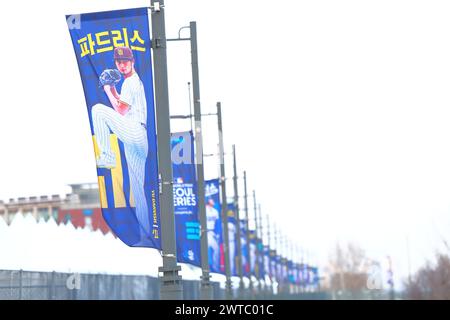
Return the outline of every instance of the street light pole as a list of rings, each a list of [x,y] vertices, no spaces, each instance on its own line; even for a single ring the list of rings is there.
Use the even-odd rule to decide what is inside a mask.
[[[203,141],[202,136],[201,113],[199,78],[198,58],[197,39],[197,33],[196,22],[190,22],[190,35],[191,51],[192,73],[193,92],[194,104],[195,136],[195,148],[197,180],[197,190],[199,214],[199,218],[201,226],[201,237],[200,241],[201,249],[201,266],[202,270],[201,283],[201,299],[206,300],[210,300],[213,298],[212,293],[212,288],[210,280],[210,274],[208,254],[207,222],[205,200],[204,176],[203,153]]]
[[[262,250],[259,250],[261,254],[260,258],[259,263],[260,274],[265,274],[264,261],[264,244],[263,246],[264,240],[263,242],[264,235],[263,228],[262,215],[261,206],[262,205],[258,204],[258,213],[259,213],[258,217],[259,223],[258,223],[260,238],[261,242],[261,246],[262,247],[258,248]],[[266,287],[265,278],[263,277],[260,281],[260,288],[261,292],[265,292]],[[262,280],[262,285],[261,283]]]
[[[246,246],[248,254],[248,258],[249,260],[248,262],[250,267],[249,272],[249,288],[251,295],[252,298],[254,298],[253,283],[251,275],[251,262],[250,241],[250,235],[249,222],[248,207],[248,203],[247,184],[246,171],[243,172],[244,186],[244,201],[245,207],[246,227]],[[255,263],[256,265],[256,260]]]
[[[173,180],[171,154],[170,131],[170,119],[168,85],[166,41],[164,11],[164,0],[151,0],[152,45],[153,51],[156,112],[158,149],[158,161],[161,181],[160,198],[161,238],[163,266],[159,268],[159,272],[163,274],[161,278],[161,286],[160,293],[161,299],[181,300],[183,296],[181,277],[178,273],[182,268],[177,264],[175,230],[175,221],[173,199]]]
[[[259,274],[260,275],[264,273],[263,268],[264,270],[264,263],[263,259],[264,259],[264,244],[263,240],[264,236],[263,232],[262,223],[261,208],[261,204],[258,204],[258,214],[259,212],[258,219],[258,224],[259,234],[261,242],[261,247],[257,249],[263,249],[263,250],[258,250],[259,253],[263,252],[259,256],[258,264]],[[265,285],[263,289],[263,283],[265,283],[264,278],[260,278],[258,286],[259,286],[259,291],[263,293],[265,290]]]
[[[258,281],[258,289],[260,296],[262,293],[262,288],[260,276],[261,273],[260,268],[261,268],[260,261],[260,255],[257,245],[258,247],[258,239],[260,239],[262,235],[260,234],[261,230],[259,224],[258,218],[258,214],[256,198],[255,190],[253,190],[254,210],[255,227],[256,241],[256,251],[255,249],[256,254],[255,269],[255,274]]]
[[[270,226],[269,215],[266,215],[267,221],[267,236],[268,240],[269,256],[269,269],[268,273],[272,276],[269,276],[270,282],[269,291],[270,289],[270,295],[274,294],[273,293],[273,283],[274,283],[273,279],[275,275],[271,273],[271,261],[270,257],[271,247],[271,239]]]
[[[219,144],[220,166],[221,198],[222,201],[221,206],[221,211],[224,241],[223,245],[224,255],[225,270],[226,280],[225,286],[226,290],[226,297],[228,300],[232,300],[231,272],[229,250],[229,235],[228,226],[227,203],[225,174],[224,146],[223,141],[222,114],[221,113],[221,103],[217,101],[218,132],[219,134]]]
[[[238,257],[237,262],[237,267],[238,275],[240,279],[239,286],[240,293],[240,297],[243,298],[244,291],[243,270],[242,255],[241,232],[241,225],[239,205],[238,184],[237,170],[236,157],[236,153],[235,146],[234,143],[232,147],[233,151],[233,161],[234,175],[233,179],[234,187],[234,201],[236,218],[237,230],[237,253]]]

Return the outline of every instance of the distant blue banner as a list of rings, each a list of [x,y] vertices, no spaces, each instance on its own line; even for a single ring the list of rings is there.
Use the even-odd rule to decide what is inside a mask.
[[[319,277],[318,268],[313,266],[309,266],[308,268],[309,278],[309,284],[312,285],[317,285],[319,282]]]
[[[176,232],[176,236],[177,258],[179,262],[190,264],[201,267],[200,238],[201,231],[198,212],[196,173],[194,159],[194,154],[193,137],[192,132],[180,132],[178,133],[172,133],[171,138],[173,173],[174,183],[173,188],[173,192]]]
[[[309,285],[309,266],[306,264],[302,264],[301,268],[302,282],[302,286],[306,286]]]
[[[250,262],[249,253],[247,249],[247,233],[246,235],[247,229],[247,220],[243,219],[241,219],[241,244],[242,260],[243,276],[248,277],[250,276]]]
[[[256,234],[255,230],[250,230],[250,265],[251,275],[256,277],[257,275],[257,270],[256,258],[257,251],[256,253],[257,248],[256,239]]]
[[[295,279],[294,264],[292,260],[288,260],[287,263],[287,268],[288,282],[292,284],[295,284]]]
[[[313,271],[314,277],[314,283],[315,285],[319,285],[320,280],[320,276],[318,267],[315,267]]]
[[[257,274],[260,279],[264,279],[265,275],[264,260],[264,248],[263,244],[262,239],[257,238],[256,241],[257,245],[258,257],[258,265],[260,266]]]
[[[272,281],[277,280],[277,259],[276,250],[271,249],[270,252],[270,269],[271,277]]]
[[[208,254],[210,271],[216,273],[225,273],[225,267],[223,261],[223,246],[221,246],[222,242],[222,227],[220,195],[220,188],[219,179],[212,179],[214,180],[205,181],[205,195],[206,215],[207,223],[208,245]]]
[[[284,283],[288,282],[288,264],[287,266],[288,261],[287,258],[282,258],[281,261],[282,268],[281,266],[282,273],[281,278]]]
[[[228,204],[227,207],[228,226],[229,242],[229,247],[230,267],[232,276],[238,276],[237,270],[237,262],[238,258],[237,251],[238,246],[237,235],[237,231],[236,212],[234,204]]]
[[[98,179],[100,202],[103,217],[114,234],[128,246],[161,248],[157,149],[150,35],[149,26],[148,8],[132,9],[66,16],[68,26],[81,77],[89,119],[94,148]]]
[[[277,255],[276,258],[276,276],[277,282],[281,283],[283,279],[283,274],[282,259],[280,255]]]
[[[272,276],[270,270],[270,250],[269,246],[265,245],[263,251],[264,249],[264,255],[263,262],[264,260],[263,267],[264,265],[265,274],[271,278]]]
[[[296,265],[295,263],[295,272],[296,282],[295,280],[296,285],[301,285],[301,264],[297,263]]]

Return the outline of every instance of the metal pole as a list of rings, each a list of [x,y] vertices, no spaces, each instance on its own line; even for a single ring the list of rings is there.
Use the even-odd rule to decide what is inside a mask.
[[[259,260],[259,267],[260,273],[265,274],[264,265],[263,258],[264,260],[263,250],[263,237],[264,239],[263,228],[262,219],[261,206],[262,205],[258,204],[258,213],[259,213],[258,217],[259,223],[258,223],[260,238],[262,247],[260,252],[262,252],[262,255]],[[260,291],[263,292],[265,291],[265,280],[263,277],[259,282]],[[261,282],[262,280],[262,284]]]
[[[261,272],[260,271],[261,266],[260,265],[260,254],[258,248],[258,239],[260,239],[261,235],[261,230],[259,226],[258,218],[258,214],[256,198],[255,190],[253,190],[254,210],[255,227],[256,233],[256,253],[255,270],[255,274],[258,281],[258,290],[261,295],[262,291],[262,288],[260,276]]]
[[[269,270],[271,270],[270,252],[271,248],[271,239],[270,226],[269,215],[267,215],[267,233],[269,252]],[[269,289],[270,291],[270,295],[274,294],[273,293],[273,283],[274,283],[273,279],[274,275],[272,273],[272,277],[268,277],[270,278],[270,285]]]
[[[294,241],[291,239],[289,242],[291,251],[289,255],[291,256],[290,260],[291,260],[293,269],[290,269],[291,273],[291,276],[293,276],[292,272],[294,272],[295,261],[294,258]],[[289,287],[292,289],[290,290],[291,294],[294,294],[295,292],[295,283],[291,283],[291,279],[289,279]]]
[[[181,269],[177,264],[175,230],[175,222],[173,202],[173,182],[170,137],[170,121],[167,64],[166,41],[164,10],[164,0],[151,0],[152,43],[154,63],[154,74],[157,129],[158,159],[161,183],[160,196],[161,236],[163,266],[159,268],[159,272],[163,274],[161,278],[160,297],[164,300],[169,299],[174,300],[179,299],[183,299],[183,295],[181,277],[178,273]]]
[[[229,234],[228,227],[227,204],[226,188],[225,177],[225,163],[224,154],[223,135],[222,122],[221,107],[221,103],[217,101],[218,132],[219,130],[219,144],[220,166],[221,195],[222,201],[221,211],[222,219],[224,242],[223,246],[224,252],[224,258],[225,268],[226,282],[225,286],[226,290],[226,299],[231,300],[232,298],[231,273],[230,261],[229,250]]]
[[[284,276],[283,278],[284,272],[284,248],[284,241],[283,236],[281,230],[281,228],[278,228],[278,236],[280,248],[279,252],[280,256],[280,262],[281,266],[280,271],[281,271],[280,275],[280,279],[279,288],[281,293],[284,294]]]
[[[297,295],[300,291],[298,284],[298,275],[297,268],[299,261],[298,263],[297,249],[296,251],[297,245],[295,241],[293,241],[292,244],[292,254],[293,266],[293,270],[291,270],[295,273],[293,274],[294,278],[294,281],[293,286],[295,295],[296,293]]]
[[[277,235],[278,235],[277,227],[274,223],[274,241],[275,255],[278,256],[279,254],[279,246],[278,239]],[[278,282],[279,278],[279,271],[278,273],[279,268],[277,262],[275,265],[275,271],[277,286],[277,296],[279,293],[279,288],[280,284]]]
[[[234,143],[232,147],[233,151],[233,162],[234,174],[233,178],[234,188],[234,203],[236,212],[237,234],[237,252],[238,256],[237,267],[238,275],[240,279],[239,285],[240,293],[240,297],[243,298],[244,290],[245,288],[243,278],[242,250],[241,237],[241,223],[239,209],[238,181],[237,172],[236,157],[236,153],[235,146]]]
[[[304,265],[306,262],[305,263],[304,252],[304,248],[302,247],[300,248],[301,258],[301,269],[302,279],[300,286],[301,284],[301,292],[304,293],[306,291],[304,275]]]
[[[194,109],[195,129],[195,138],[197,182],[198,188],[197,193],[198,199],[199,215],[201,227],[201,266],[202,270],[201,283],[201,288],[200,297],[204,300],[212,300],[212,288],[210,280],[210,273],[208,255],[208,244],[207,231],[206,212],[205,201],[204,178],[203,151],[201,116],[200,91],[199,84],[198,54],[197,45],[197,35],[196,22],[190,22],[191,53],[193,86]]]
[[[251,276],[251,262],[250,241],[250,233],[249,224],[248,205],[248,201],[247,196],[248,198],[247,189],[247,184],[246,171],[243,172],[244,180],[244,195],[245,215],[247,224],[246,225],[246,248],[248,253],[248,257],[249,261],[248,262],[250,267],[249,272],[249,288],[252,300],[254,297],[253,284]],[[256,260],[255,263],[256,265]]]
[[[19,300],[22,300],[23,290],[23,271],[24,270],[20,269],[19,274]]]

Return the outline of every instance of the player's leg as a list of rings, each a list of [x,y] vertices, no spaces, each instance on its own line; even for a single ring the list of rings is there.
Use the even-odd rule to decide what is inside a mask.
[[[234,244],[231,243],[234,241],[230,241],[229,249],[230,253],[230,258],[229,256],[230,264],[230,268],[232,272],[235,270],[235,251]]]
[[[213,252],[213,262],[215,266],[219,266],[219,245],[216,239],[217,238],[213,236],[212,242]]]
[[[96,104],[91,110],[94,133],[103,158],[104,157],[108,160],[114,159],[114,155],[111,149],[110,142],[110,131],[117,135],[118,138],[125,144],[143,145],[147,143],[146,134],[145,129],[139,124],[129,120],[111,108],[101,104]]]
[[[136,216],[143,231],[144,229],[146,235],[149,236],[151,231],[150,222],[150,215],[144,189],[145,175],[145,170],[146,154],[145,150],[141,150],[133,146],[125,145],[125,154],[127,162],[131,189],[134,198],[136,209]],[[144,145],[142,148],[146,149]]]
[[[208,241],[208,250],[209,254],[208,255],[209,259],[209,263],[213,265],[216,265],[215,257],[215,253],[216,249],[214,243],[215,239],[214,238],[214,234],[212,231],[208,231],[207,233]]]
[[[108,107],[102,104],[97,104],[92,107],[91,113],[94,132],[98,146],[100,150],[100,159],[110,162],[115,162],[115,157],[111,149],[110,142],[110,131],[105,119],[109,117],[113,118],[113,114],[109,111],[116,112]]]

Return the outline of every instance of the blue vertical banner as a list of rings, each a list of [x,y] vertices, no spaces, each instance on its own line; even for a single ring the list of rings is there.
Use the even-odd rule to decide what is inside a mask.
[[[283,278],[282,279],[283,275],[282,264],[282,259],[280,255],[276,255],[276,278],[278,283],[281,283]]]
[[[319,285],[320,278],[319,277],[319,272],[318,267],[311,267],[311,280],[312,285],[317,286]]]
[[[152,72],[151,43],[149,29],[148,8],[133,9],[66,16],[68,26],[82,82],[93,141],[99,188],[100,202],[103,217],[116,236],[129,246],[161,248],[159,204],[158,167],[154,98]]]
[[[263,249],[264,255],[263,259],[264,263],[263,262],[265,273],[271,280],[272,276],[270,269],[270,250],[269,246],[265,245]]]
[[[241,244],[242,260],[243,276],[248,277],[250,276],[250,260],[249,253],[247,249],[247,239],[246,235],[247,225],[247,220],[245,219],[241,219],[241,232],[240,230],[241,238]]]
[[[225,267],[223,264],[223,246],[221,246],[222,242],[222,228],[220,194],[220,186],[219,179],[213,179],[211,180],[205,181],[205,196],[206,214],[207,224],[208,246],[208,254],[210,271],[216,273],[224,273]]]
[[[260,279],[264,279],[265,278],[264,259],[263,257],[264,253],[264,248],[262,239],[257,238],[256,240],[258,255],[258,265],[260,266],[258,270],[258,276]]]
[[[296,279],[296,285],[300,286],[302,283],[301,269],[301,265],[302,264],[299,263],[295,264],[295,271],[296,277],[295,275]]]
[[[179,262],[190,264],[201,267],[200,244],[200,239],[201,231],[198,213],[196,170],[194,160],[194,140],[192,132],[171,133],[171,153],[174,183],[173,186],[174,211],[175,215],[176,235],[177,258]]]
[[[288,264],[287,266],[288,261],[287,258],[282,257],[281,260],[281,271],[282,273],[281,278],[284,283],[288,282]]]
[[[270,266],[271,280],[273,281],[277,280],[277,276],[276,259],[276,250],[271,249],[269,253],[270,253]]]
[[[257,261],[256,252],[257,248],[256,239],[256,234],[255,230],[250,230],[250,236],[249,234],[250,240],[250,247],[250,267],[251,275],[256,277],[257,275],[257,267],[256,263]]]
[[[292,284],[295,284],[295,277],[294,268],[294,264],[292,260],[288,260],[287,263],[287,268],[288,282]]]
[[[309,266],[306,264],[302,264],[302,284],[304,287],[308,286],[309,282]]]
[[[238,258],[237,250],[238,246],[237,235],[237,229],[236,212],[234,204],[230,203],[227,206],[228,228],[229,240],[229,246],[230,268],[232,276],[238,276],[237,262]]]

